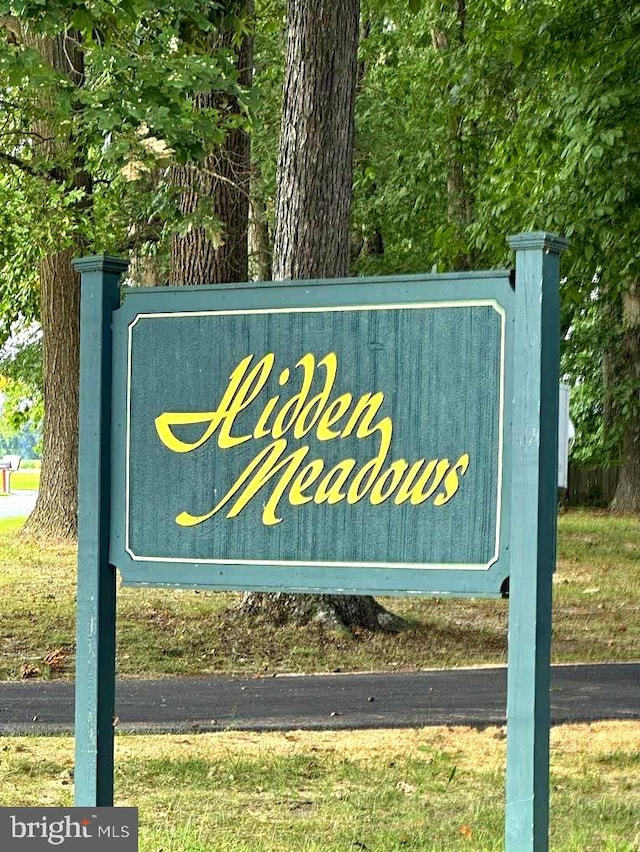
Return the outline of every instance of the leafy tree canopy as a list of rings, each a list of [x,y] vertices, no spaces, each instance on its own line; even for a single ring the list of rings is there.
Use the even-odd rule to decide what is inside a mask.
[[[84,4],[72,2],[0,3],[0,97],[3,106],[0,122],[0,161],[5,174],[5,187],[22,195],[33,242],[45,253],[54,242],[57,250],[70,234],[80,235],[89,249],[121,251],[163,239],[178,221],[166,173],[169,161],[186,163],[200,158],[246,116],[226,113],[223,107],[195,107],[199,93],[212,91],[236,97],[246,106],[247,94],[239,88],[232,51],[216,44],[219,28],[232,29],[239,40],[247,29],[240,3],[182,1],[159,4],[138,0]],[[62,73],[47,62],[42,49],[45,40],[63,36],[82,54],[82,75],[74,74],[70,57],[69,73]],[[77,187],[72,177],[80,170],[90,175],[90,184]],[[91,192],[91,207],[83,196]]]

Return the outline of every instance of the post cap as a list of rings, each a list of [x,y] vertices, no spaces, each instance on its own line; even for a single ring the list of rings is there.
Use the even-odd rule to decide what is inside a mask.
[[[508,244],[513,251],[528,250],[540,250],[550,253],[561,254],[566,251],[569,245],[568,240],[555,234],[547,232],[525,232],[507,237]]]
[[[117,257],[105,255],[93,255],[72,260],[73,269],[78,273],[95,272],[99,272],[117,274],[122,274],[128,269],[129,261]]]

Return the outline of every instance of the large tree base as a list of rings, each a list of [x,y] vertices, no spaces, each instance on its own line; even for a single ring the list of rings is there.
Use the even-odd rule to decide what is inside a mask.
[[[240,608],[244,614],[261,618],[272,624],[279,625],[290,623],[307,624],[313,622],[324,624],[330,627],[339,627],[348,629],[361,628],[372,631],[380,631],[390,633],[400,632],[405,626],[404,619],[388,611],[371,596],[341,595],[298,595],[282,593],[256,593],[252,592],[244,595]]]
[[[625,515],[640,515],[640,479],[636,484],[624,482],[622,486],[618,486],[617,492],[610,508],[613,513]]]
[[[41,315],[43,331],[44,377],[44,397],[45,409],[42,464],[38,497],[35,507],[23,529],[24,536],[32,539],[53,541],[74,539],[77,535],[78,467],[77,448],[78,444],[79,323],[80,280],[72,266],[72,258],[82,253],[82,246],[77,243],[62,251],[48,255],[40,262]]]
[[[26,540],[53,542],[64,541],[74,542],[77,537],[77,518],[73,498],[56,500],[51,498],[47,501],[40,495],[32,513],[20,530],[20,536]]]
[[[621,452],[622,462],[617,490],[611,508],[616,513],[640,515],[640,280],[633,281],[623,295],[623,326],[624,356],[627,365],[625,379],[633,389],[633,394],[624,428]]]

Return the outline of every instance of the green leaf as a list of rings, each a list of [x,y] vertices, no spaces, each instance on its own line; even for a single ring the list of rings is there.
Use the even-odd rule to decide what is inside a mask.
[[[513,45],[511,49],[511,58],[513,65],[517,68],[522,64],[524,57],[524,51],[522,45]]]

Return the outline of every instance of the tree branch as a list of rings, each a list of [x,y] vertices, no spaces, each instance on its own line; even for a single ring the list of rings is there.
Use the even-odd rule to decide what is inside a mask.
[[[48,170],[37,170],[27,162],[13,155],[4,152],[0,152],[0,162],[4,162],[16,167],[26,174],[38,178],[42,178],[60,183],[64,183],[65,177],[63,170],[55,168]]]
[[[7,153],[0,152],[0,160],[16,167],[22,171],[32,176],[39,176],[39,173],[29,164],[19,158]]]

